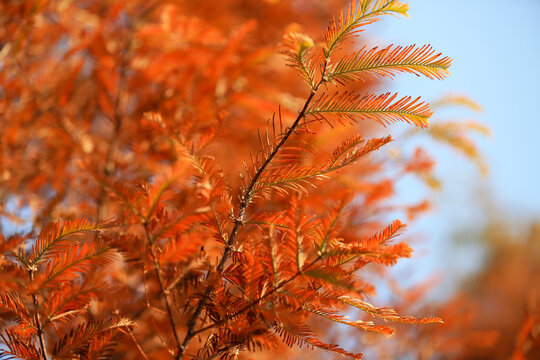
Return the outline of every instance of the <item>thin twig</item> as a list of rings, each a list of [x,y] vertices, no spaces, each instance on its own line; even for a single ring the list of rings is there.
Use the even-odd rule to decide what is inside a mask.
[[[132,339],[135,345],[145,360],[149,360],[148,356],[145,353],[137,341],[131,330],[129,330],[128,333]]]
[[[168,319],[171,326],[174,338],[178,349],[180,349],[181,349],[181,343],[178,335],[176,326],[172,311],[172,309],[168,295],[168,291],[166,289],[164,285],[164,281],[161,274],[161,268],[155,252],[153,246],[153,241],[148,228],[148,222],[143,224],[145,231],[148,245],[149,249],[153,262],[154,266],[154,270],[159,283],[160,291],[163,297],[168,315]],[[177,353],[180,351],[178,350]]]
[[[39,312],[38,314],[39,303],[37,297],[35,293],[33,293],[32,296],[33,303],[36,312],[34,316],[37,330],[37,333],[40,345],[40,351],[44,360],[48,360],[45,340],[44,339],[44,334],[42,326],[40,321]],[[29,272],[30,281],[33,281],[34,277],[33,276],[33,272],[31,269]]]

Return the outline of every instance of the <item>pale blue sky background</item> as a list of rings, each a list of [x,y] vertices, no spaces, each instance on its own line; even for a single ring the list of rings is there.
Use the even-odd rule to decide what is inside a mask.
[[[444,180],[444,190],[436,196],[436,212],[424,218],[410,229],[416,233],[423,233],[425,244],[416,246],[417,257],[401,266],[415,279],[436,271],[444,275],[465,273],[479,265],[480,248],[475,245],[463,247],[459,253],[450,253],[448,243],[456,229],[480,227],[486,207],[478,204],[483,194],[491,194],[496,202],[487,206],[508,215],[517,222],[540,218],[540,138],[540,89],[540,0],[409,0],[409,19],[387,17],[367,30],[369,37],[377,39],[377,45],[398,44],[402,45],[427,43],[454,59],[450,78],[443,82],[403,75],[383,86],[407,95],[420,95],[429,101],[447,93],[459,93],[469,95],[482,105],[485,110],[481,115],[461,110],[445,112],[443,118],[476,118],[490,126],[493,132],[491,140],[478,139],[479,144],[490,165],[490,176],[482,180],[473,165],[440,146],[433,146],[432,150],[439,159],[438,173]],[[404,198],[414,199],[419,193],[418,188],[406,181],[401,188]],[[448,281],[442,283],[439,290],[447,294],[452,288]],[[464,240],[473,244],[473,236],[471,232]],[[418,270],[418,261],[422,261],[424,267]]]

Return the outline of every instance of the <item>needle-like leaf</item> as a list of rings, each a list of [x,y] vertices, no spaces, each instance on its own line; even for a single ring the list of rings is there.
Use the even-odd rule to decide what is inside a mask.
[[[385,126],[393,122],[402,121],[424,128],[428,126],[430,117],[432,113],[427,104],[419,101],[420,98],[413,99],[412,97],[406,96],[396,100],[397,94],[388,93],[380,95],[368,94],[364,95],[346,92],[344,93],[326,94],[315,100],[306,112],[306,116],[312,116],[319,120],[324,119],[332,126],[334,120],[341,122],[355,123],[360,120],[374,120]]]

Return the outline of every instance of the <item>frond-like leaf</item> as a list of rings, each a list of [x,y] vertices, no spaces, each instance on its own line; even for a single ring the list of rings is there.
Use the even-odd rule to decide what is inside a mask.
[[[52,354],[55,359],[72,359],[74,355],[90,345],[91,342],[95,339],[99,341],[99,337],[105,333],[112,332],[123,328],[125,329],[133,327],[134,323],[126,318],[118,317],[103,321],[94,321],[90,323],[84,323],[78,326],[60,339],[55,343],[52,350]]]
[[[321,254],[325,254],[328,246],[336,236],[339,226],[339,222],[343,214],[343,211],[348,202],[342,200],[333,210],[328,212],[326,215],[318,225],[316,229],[316,237],[319,244],[319,250]]]
[[[346,316],[344,316],[333,310],[318,308],[317,309],[304,307],[304,309],[326,319],[339,323],[350,326],[355,327],[367,331],[374,332],[382,334],[389,336],[394,334],[394,330],[386,326],[375,325],[372,321],[367,321],[357,320],[355,321],[351,320]]]
[[[269,190],[274,190],[283,195],[287,195],[289,190],[307,193],[307,185],[314,187],[313,181],[317,180],[321,180],[329,178],[329,173],[334,172],[348,165],[352,164],[367,154],[378,149],[393,140],[390,136],[370,139],[361,147],[355,146],[363,141],[358,135],[342,143],[333,153],[332,157],[325,165],[319,166],[305,166],[294,164],[271,167],[264,171],[259,179],[253,188],[253,194],[267,198],[270,196]],[[261,220],[255,221],[251,219],[252,223],[257,224],[270,224],[270,222]],[[278,222],[275,226],[280,226]]]
[[[165,266],[168,264],[176,264],[191,260],[189,259],[196,254],[202,244],[201,240],[197,238],[192,239],[180,233],[175,236],[175,238],[167,243],[164,247],[162,252],[159,257],[159,263]]]
[[[152,216],[158,205],[165,193],[186,171],[189,165],[192,165],[187,161],[187,157],[177,160],[173,167],[169,170],[165,176],[161,176],[153,183],[148,192],[148,210],[145,216],[147,220]]]
[[[450,122],[445,122],[433,124],[428,130],[428,134],[432,136],[436,140],[445,143],[461,153],[474,162],[482,173],[485,174],[489,171],[485,160],[472,139],[467,135],[467,131],[473,131],[486,136],[490,134],[489,128],[476,122]]]
[[[271,226],[268,232],[263,238],[267,247],[268,256],[260,258],[261,263],[268,269],[270,269],[269,273],[272,273],[272,278],[274,289],[278,289],[281,277],[278,264],[280,258],[280,254],[278,250],[277,243],[275,239],[274,228],[275,227]]]
[[[274,190],[283,195],[287,195],[289,190],[307,193],[306,185],[313,186],[312,181],[315,180],[320,180],[328,178],[328,176],[324,174],[327,172],[325,167],[301,166],[293,164],[293,165],[271,168],[267,170],[263,173],[253,189],[253,193],[262,196],[267,197],[269,196],[268,191],[270,189]],[[266,191],[261,193],[264,189]]]
[[[325,33],[326,45],[325,54],[327,58],[337,49],[351,38],[363,30],[363,27],[378,20],[379,16],[387,14],[397,14],[407,16],[408,4],[402,3],[396,0],[361,0],[358,2],[354,0],[350,2],[347,12],[341,10],[337,19],[333,18]]]
[[[329,167],[331,169],[338,169],[353,163],[369,153],[377,150],[381,147],[392,141],[391,136],[388,136],[380,138],[373,138],[369,140],[361,147],[357,147],[357,145],[364,141],[358,135],[345,141],[337,148],[333,152]]]
[[[282,228],[286,229],[290,228],[290,224],[286,221],[285,217],[288,211],[286,210],[278,212],[263,212],[252,215],[249,219],[244,222],[246,224],[250,224],[259,227],[262,231],[262,226],[269,226],[271,225],[277,228]]]
[[[12,334],[17,336],[22,339],[26,339],[30,340],[31,338],[37,334],[37,329],[35,325],[32,323],[23,322],[19,323],[14,323],[14,324],[7,327],[6,331],[11,333]]]
[[[344,303],[359,309],[375,317],[381,318],[387,321],[400,322],[414,324],[422,324],[439,323],[443,323],[442,319],[435,317],[429,317],[417,318],[409,316],[399,316],[395,310],[391,308],[387,307],[376,307],[368,303],[358,299],[351,298],[346,296],[343,296],[338,299]]]
[[[363,95],[345,92],[346,93],[335,93],[331,95],[326,94],[315,100],[306,112],[306,115],[310,115],[320,120],[324,119],[332,126],[332,120],[344,121],[350,123],[354,123],[360,120],[374,120],[385,126],[391,123],[399,121],[403,121],[423,128],[427,127],[429,123],[428,119],[432,114],[427,104],[423,102],[419,102],[419,98],[413,99],[409,96],[404,97],[396,101],[397,94],[388,93],[380,95],[375,95],[371,94]]]
[[[328,267],[323,268],[311,269],[304,272],[305,275],[322,281],[322,283],[326,283],[339,288],[344,288],[350,290],[354,290],[354,281],[345,277],[341,274]]]
[[[14,359],[37,360],[41,360],[42,356],[35,343],[35,342],[27,338],[21,337],[15,332],[9,329],[5,331],[5,336],[4,334],[0,335],[1,340],[5,345],[0,350],[0,359],[3,360]]]
[[[252,302],[256,299],[260,298],[266,287],[269,277],[265,270],[265,264],[259,260],[263,257],[262,252],[264,251],[264,247],[260,246],[252,241],[248,247],[247,243],[244,251],[245,259],[243,273],[245,282],[242,287],[242,290],[245,294],[248,300]]]
[[[106,247],[101,244],[85,243],[78,250],[75,246],[71,250],[58,255],[58,260],[48,265],[43,276],[44,280],[41,284],[41,287],[45,286],[50,287],[55,286],[65,281],[73,281],[83,274],[87,273],[96,268],[112,262],[120,258],[120,254],[114,250]]]
[[[315,78],[317,63],[311,51],[314,45],[313,40],[308,36],[304,34],[295,32],[292,32],[287,34],[284,38],[283,44],[286,48],[282,52],[285,56],[290,67],[296,69],[312,90],[315,88]]]
[[[32,252],[28,262],[34,266],[47,259],[53,258],[66,251],[72,246],[72,241],[66,238],[71,235],[81,234],[86,231],[94,231],[106,228],[115,224],[113,223],[93,223],[83,217],[79,219],[71,220],[67,220],[62,223],[60,222],[53,223],[47,226],[40,234],[32,249]]]
[[[154,235],[156,239],[171,238],[175,238],[179,234],[186,234],[194,230],[197,226],[202,225],[209,227],[213,221],[213,214],[207,211],[210,209],[202,208],[202,211],[185,214],[180,214],[164,225],[156,230]]]
[[[434,109],[449,106],[459,106],[464,107],[479,113],[483,111],[483,109],[481,105],[473,99],[466,95],[455,94],[451,94],[443,97],[438,100],[432,102],[430,106]]]
[[[341,243],[335,243],[331,250],[327,251],[325,255],[329,257],[337,257],[339,263],[343,264],[358,257],[357,264],[351,269],[354,271],[368,262],[386,265],[393,265],[400,257],[409,257],[412,252],[411,248],[405,243],[401,243],[393,245],[389,245],[390,241],[399,235],[406,225],[397,220],[396,220],[381,231],[371,236],[361,238],[354,242],[345,244]]]
[[[80,353],[85,355],[88,359],[97,360],[107,360],[113,358],[115,354],[115,339],[117,334],[113,331],[107,331],[99,336],[94,338]]]
[[[374,243],[378,245],[385,245],[395,238],[400,235],[407,225],[403,223],[399,220],[394,220],[390,225],[386,226],[383,230],[368,238],[365,242],[368,246]]]
[[[297,275],[302,272],[309,254],[313,236],[312,230],[314,225],[313,222],[314,216],[305,215],[302,203],[299,199],[298,193],[290,197],[289,207],[285,212],[279,213],[279,217],[275,215],[266,219],[270,222],[267,230],[263,229],[263,236],[267,245],[267,260],[269,272],[274,278],[274,285],[277,287],[281,279]]]
[[[253,193],[268,198],[270,189],[276,190],[280,195],[287,195],[289,190],[307,193],[307,185],[315,187],[312,181],[319,180],[323,180],[329,178],[329,174],[354,163],[362,157],[373,151],[375,151],[392,140],[391,136],[370,139],[361,147],[355,146],[363,141],[358,135],[342,143],[333,153],[331,158],[325,165],[313,166],[305,166],[294,164],[271,167],[264,171],[259,179],[253,188]]]
[[[17,293],[11,293],[0,289],[0,313],[5,312],[11,313],[16,316],[18,320],[26,323],[32,326],[32,323],[28,309],[26,307],[20,298]]]
[[[340,146],[335,149],[332,153],[332,157],[330,161],[331,166],[337,163],[338,160],[345,154],[349,151],[355,148],[360,144],[364,142],[363,138],[358,134],[353,137],[348,139],[347,139],[340,144]]]
[[[6,331],[6,335],[0,335],[0,337],[7,347],[7,349],[5,348],[0,349],[0,359],[3,360],[17,359],[34,360],[41,360],[42,356],[40,352],[33,341],[19,337],[15,334],[9,331]]]
[[[287,323],[276,326],[276,332],[284,341],[289,346],[297,345],[301,346],[305,344],[309,346],[318,348],[327,351],[333,352],[337,354],[355,359],[362,359],[362,354],[352,353],[346,351],[336,345],[324,343],[317,338],[309,326],[304,323]]]
[[[330,69],[327,75],[328,80],[333,82],[344,83],[349,80],[366,80],[378,76],[386,76],[391,78],[397,74],[404,72],[414,74],[418,76],[423,75],[431,79],[443,79],[449,75],[448,69],[451,64],[451,59],[448,57],[442,57],[442,53],[435,53],[435,50],[429,45],[418,47],[414,45],[404,47],[400,46],[394,47],[391,45],[380,50],[376,47],[367,51],[365,46],[359,51],[343,58]]]
[[[98,280],[88,280],[85,278],[83,283],[65,283],[59,288],[49,297],[47,302],[43,304],[46,307],[47,319],[42,325],[44,328],[57,322],[64,323],[69,321],[74,317],[87,311],[89,303],[92,297],[97,297],[101,293],[111,291],[106,282]]]

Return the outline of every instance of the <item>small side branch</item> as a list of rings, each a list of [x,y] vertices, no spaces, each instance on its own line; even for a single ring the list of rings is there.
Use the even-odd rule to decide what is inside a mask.
[[[34,307],[36,311],[35,316],[34,314],[34,319],[37,331],[38,338],[40,345],[40,351],[42,355],[43,360],[48,360],[45,340],[44,339],[44,334],[40,319],[39,313],[37,311],[39,307],[39,302],[37,298],[37,297],[36,293],[32,294],[32,299]],[[29,272],[30,281],[33,281],[34,278],[32,269]]]
[[[149,360],[148,356],[146,354],[141,347],[133,334],[134,333],[130,330],[128,330],[128,333],[132,339],[134,343],[141,355],[145,360]]]
[[[153,245],[153,240],[150,234],[147,222],[142,225],[144,226],[147,242],[152,259],[156,276],[158,280],[160,291],[163,297],[165,304],[169,321],[170,323],[177,348],[178,349],[181,349],[181,343],[178,335],[177,330],[176,324],[173,316],[172,309],[169,298],[168,293],[164,285],[164,281],[161,273],[161,269]],[[178,350],[177,353],[180,351]]]

